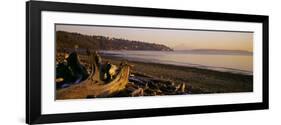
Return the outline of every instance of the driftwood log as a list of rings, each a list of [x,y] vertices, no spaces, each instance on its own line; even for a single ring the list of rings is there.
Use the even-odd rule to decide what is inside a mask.
[[[90,64],[92,69],[90,74],[88,78],[80,83],[79,84],[75,84],[67,88],[64,88],[56,91],[56,99],[81,99],[91,97],[91,98],[100,97],[107,97],[119,92],[125,88],[128,82],[128,80],[130,73],[130,66],[126,64],[120,64],[120,69],[116,76],[111,80],[106,83],[106,82],[101,79],[100,68],[101,63],[100,65],[101,60],[97,53],[93,53],[95,54],[90,54],[89,59]]]

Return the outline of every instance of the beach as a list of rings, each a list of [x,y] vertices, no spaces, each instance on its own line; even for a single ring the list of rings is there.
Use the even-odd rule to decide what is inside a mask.
[[[224,93],[230,93],[253,92],[253,43],[253,33],[224,32],[181,30],[182,31],[167,29],[152,29],[126,28],[89,26],[91,33],[81,32],[77,29],[87,28],[81,26],[77,27],[73,31],[62,25],[57,27],[56,34],[56,99],[72,99],[95,98],[120,97],[147,96],[178,95],[201,94]],[[109,33],[113,31],[120,34],[116,35]],[[123,31],[124,35],[119,31]],[[133,33],[135,35],[127,35]]]
[[[251,75],[238,74],[227,72],[223,72],[206,69],[202,69],[193,67],[181,66],[177,66],[168,64],[164,64],[148,63],[136,61],[128,61],[128,64],[132,65],[132,74],[137,75],[135,76],[142,75],[147,76],[159,79],[170,81],[176,84],[184,84],[190,87],[196,91],[190,93],[190,94],[207,93],[221,93],[242,92],[253,92],[253,76]],[[115,57],[106,56],[102,56],[103,60],[111,62],[117,66],[122,60]]]
[[[92,98],[117,97],[147,96],[177,95],[196,94],[228,93],[247,92],[253,92],[253,76],[251,75],[228,72],[219,71],[194,67],[184,66],[180,66],[169,64],[164,64],[149,62],[126,60],[126,58],[122,58],[106,54],[99,53],[101,61],[101,65],[109,63],[114,66],[120,68],[125,64],[130,67],[129,72],[129,76],[126,78],[128,83],[124,83],[122,88],[116,88],[117,86],[113,87],[120,90],[109,94],[99,96],[95,95],[89,94],[95,91],[86,89],[93,85],[83,83],[83,81],[74,84],[72,83],[57,83],[56,94],[57,94],[56,99],[69,99]],[[91,73],[91,67],[89,62],[89,56],[84,53],[80,53],[78,58],[79,58],[81,64]],[[61,53],[57,55],[57,60],[63,59]],[[115,74],[120,74],[120,70],[115,70],[118,72]],[[107,85],[105,82],[99,85]],[[97,91],[104,91],[102,90],[94,90]],[[73,94],[67,94],[71,92]]]

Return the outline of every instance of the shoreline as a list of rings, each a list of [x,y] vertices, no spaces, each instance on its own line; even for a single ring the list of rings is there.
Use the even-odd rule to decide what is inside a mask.
[[[207,69],[203,69],[195,67],[181,66],[174,65],[168,64],[163,64],[147,62],[142,62],[126,60],[119,58],[115,56],[111,56],[100,54],[103,63],[108,62],[117,66],[118,67],[120,63],[125,61],[127,64],[131,66],[130,71],[129,81],[124,90],[107,97],[118,97],[141,96],[175,95],[194,94],[205,94],[226,93],[249,92],[253,92],[253,76],[251,75],[240,74],[228,72],[224,72]],[[83,65],[89,70],[88,58],[85,54],[79,54],[81,63]],[[56,90],[57,92],[65,88],[57,88]],[[97,98],[90,95],[86,98]],[[71,83],[67,86],[73,86]],[[59,57],[57,54],[57,58]]]
[[[199,89],[203,93],[220,93],[241,92],[253,92],[253,75],[248,75],[229,72],[215,71],[215,70],[196,68],[198,67],[179,66],[167,64],[163,64],[147,62],[142,62],[126,60],[129,64],[133,65],[132,72],[134,74],[142,74],[151,77],[174,82],[175,84],[179,84],[183,83],[188,86],[192,86],[193,89]],[[112,62],[113,64],[117,65],[124,60],[116,57],[108,56],[101,55],[102,59],[108,61]]]
[[[193,65],[197,65],[195,66],[191,66],[179,65],[163,63],[157,63],[152,61],[150,62],[146,62],[135,60],[129,60],[121,57],[108,55],[107,54],[105,55],[101,54],[101,57],[105,59],[112,60],[116,60],[121,61],[123,60],[135,63],[139,63],[150,64],[159,65],[168,66],[177,67],[192,68],[202,70],[207,70],[216,72],[227,73],[238,75],[254,76],[252,74],[248,73],[250,74],[242,73],[242,72],[252,72],[250,71],[237,69],[221,67],[210,66],[206,66],[197,64],[191,64]],[[216,70],[212,69],[211,68],[219,68],[233,70],[234,72],[229,71],[225,70],[225,71],[220,70]],[[206,67],[206,68],[202,68],[198,66]],[[208,67],[212,67],[210,68],[208,68]],[[234,71],[238,70],[237,71],[237,72]],[[241,72],[239,72],[240,70]]]
[[[145,59],[133,57],[124,58],[122,55],[113,53],[109,53],[102,51],[100,51],[99,54],[105,57],[113,58],[116,59],[123,58],[124,60],[128,60],[134,62],[152,63],[167,65],[171,65],[185,67],[192,67],[202,69],[217,71],[222,72],[232,73],[236,74],[253,75],[253,71],[249,70],[238,69],[236,68],[232,68],[217,66],[210,66],[202,64],[190,63],[184,62],[170,61],[172,60],[168,61],[162,62],[164,61],[159,62],[159,60],[155,59],[149,59],[143,58]]]

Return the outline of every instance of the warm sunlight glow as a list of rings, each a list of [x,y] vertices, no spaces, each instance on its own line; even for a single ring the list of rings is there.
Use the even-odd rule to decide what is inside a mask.
[[[75,32],[87,35],[99,35],[113,37],[118,38],[122,38],[130,40],[138,40],[153,43],[157,43],[166,45],[176,50],[202,49],[213,49],[234,50],[242,50],[252,52],[253,50],[253,33],[243,32],[235,32],[209,31],[187,30],[182,30],[160,29],[153,29],[137,28],[115,27],[106,27],[94,26],[72,25],[57,25],[55,30],[60,31]]]

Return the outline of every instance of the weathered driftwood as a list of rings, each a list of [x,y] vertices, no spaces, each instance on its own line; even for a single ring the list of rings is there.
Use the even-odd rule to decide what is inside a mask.
[[[56,92],[56,99],[80,99],[90,97],[104,97],[111,96],[116,93],[124,89],[128,82],[129,75],[130,71],[130,66],[126,64],[124,64],[120,65],[120,70],[114,78],[107,83],[104,82],[106,81],[101,80],[100,68],[100,63],[101,61],[99,56],[95,53],[91,54],[89,59],[92,69],[90,74],[88,78],[80,83],[78,84],[73,85],[67,88],[61,89]]]

